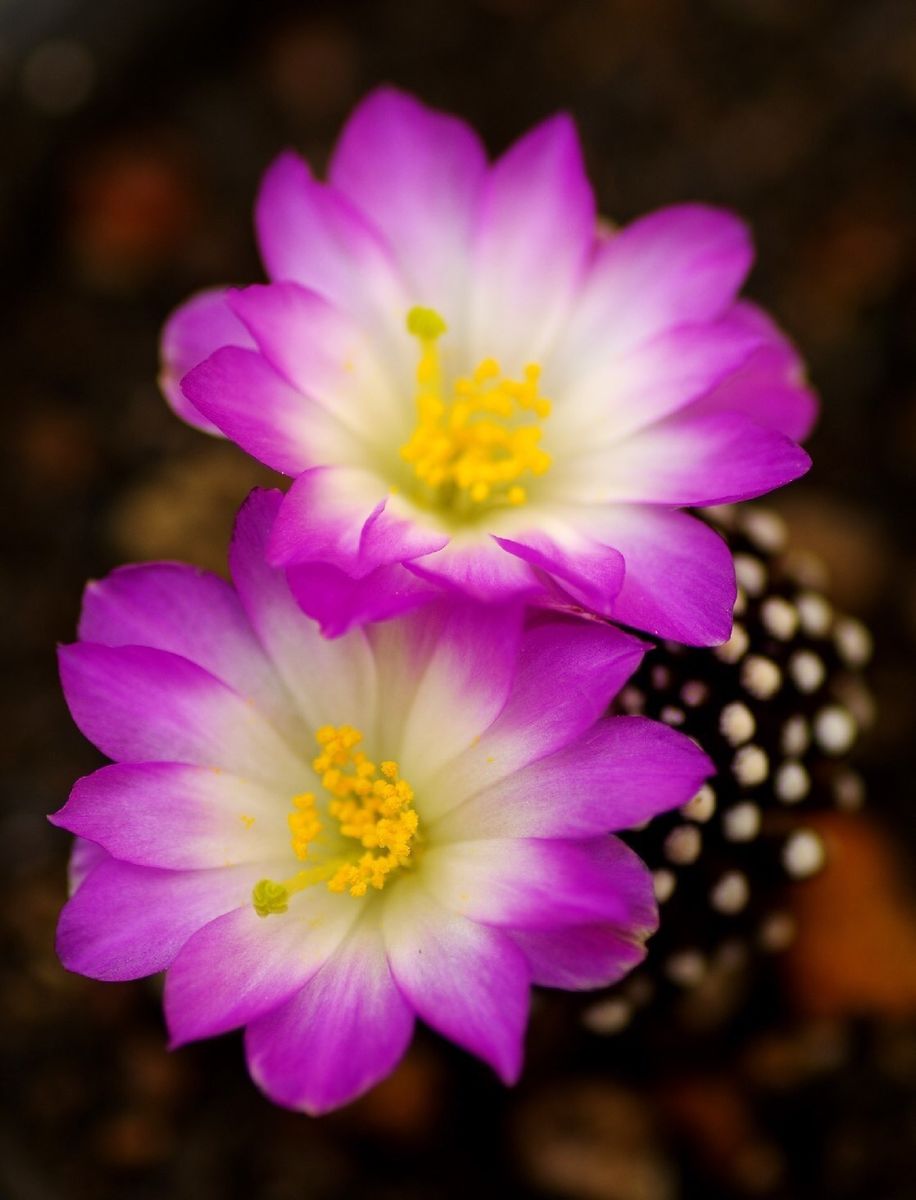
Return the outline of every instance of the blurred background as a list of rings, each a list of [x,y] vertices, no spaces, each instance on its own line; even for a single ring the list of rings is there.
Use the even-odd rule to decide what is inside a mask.
[[[916,920],[909,888],[914,858],[916,554],[916,10],[909,0],[395,0],[241,4],[203,0],[0,0],[0,360],[3,380],[2,809],[1,1200],[193,1200],[504,1196],[629,1200],[826,1197],[905,1200],[916,1176]],[[794,949],[769,964],[721,1025],[665,1007],[612,1037],[588,1033],[576,1008],[544,998],[534,1011],[527,1075],[507,1093],[476,1063],[425,1034],[397,1073],[364,1101],[319,1122],[272,1108],[247,1080],[238,1037],[167,1054],[155,984],[102,985],[65,974],[53,955],[53,925],[65,895],[66,837],[43,821],[99,758],[71,725],[57,688],[53,644],[73,638],[83,582],[126,560],[182,557],[221,571],[234,509],[251,486],[268,478],[235,449],[183,427],[156,393],[158,331],[169,309],[198,287],[260,279],[249,215],[259,176],[275,152],[291,143],[322,167],[343,117],[367,88],[388,80],[473,121],[495,153],[542,116],[563,107],[576,116],[603,211],[618,222],[672,201],[700,199],[737,208],[754,226],[760,257],[747,291],[773,311],[803,349],[823,401],[811,475],[775,500],[797,548],[817,553],[830,570],[829,596],[877,632],[870,678],[879,717],[857,751],[871,797],[862,815],[825,818],[828,869],[780,898],[800,930]]]

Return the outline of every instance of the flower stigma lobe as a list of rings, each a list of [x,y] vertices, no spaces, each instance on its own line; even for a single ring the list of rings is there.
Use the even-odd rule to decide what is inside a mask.
[[[414,793],[407,781],[400,778],[398,763],[389,761],[373,764],[362,751],[356,749],[363,735],[351,726],[322,726],[315,735],[321,752],[311,762],[329,799],[327,812],[337,823],[340,836],[356,841],[366,852],[354,859],[338,856],[300,871],[282,883],[267,879],[257,882],[252,893],[252,903],[259,917],[287,911],[290,894],[324,881],[330,891],[362,897],[370,886],[381,891],[390,875],[409,863],[419,821],[412,804]],[[293,798],[294,811],[288,815],[292,848],[299,861],[307,862],[324,828],[314,793],[304,793]]]
[[[536,363],[525,366],[521,382],[503,377],[499,363],[493,358],[484,358],[470,374],[454,381],[452,398],[447,400],[437,341],[448,327],[436,310],[416,306],[407,315],[407,330],[420,341],[421,351],[417,372],[417,425],[400,452],[426,490],[426,500],[467,515],[485,505],[521,505],[527,500],[527,489],[518,481],[527,474],[542,476],[551,464],[551,457],[539,445],[543,432],[538,421],[550,416],[551,402],[538,392],[541,369]],[[533,414],[535,421],[524,421],[526,414]]]

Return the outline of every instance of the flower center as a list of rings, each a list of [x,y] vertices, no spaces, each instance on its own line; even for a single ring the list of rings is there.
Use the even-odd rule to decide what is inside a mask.
[[[543,432],[537,420],[549,416],[551,404],[537,391],[541,370],[537,364],[526,365],[521,382],[503,377],[499,363],[493,357],[482,360],[470,375],[455,379],[450,398],[444,383],[438,341],[447,328],[441,316],[432,309],[414,306],[407,315],[407,330],[420,341],[421,350],[417,373],[417,424],[409,440],[400,448],[401,457],[412,466],[425,501],[466,514],[497,504],[521,505],[527,500],[527,489],[519,480],[546,473],[552,459],[539,445]]]
[[[324,726],[315,733],[320,752],[311,762],[325,791],[327,816],[336,823],[338,835],[359,845],[365,853],[341,854],[320,861],[322,836],[325,828],[314,793],[304,793],[293,798],[294,811],[288,816],[292,848],[299,860],[314,863],[283,882],[263,879],[253,887],[252,902],[259,917],[287,911],[290,894],[324,881],[330,891],[362,897],[370,886],[381,891],[390,875],[409,863],[418,827],[418,815],[411,805],[415,794],[407,781],[400,778],[398,765],[395,761],[371,762],[362,751],[356,749],[363,735],[351,726]]]

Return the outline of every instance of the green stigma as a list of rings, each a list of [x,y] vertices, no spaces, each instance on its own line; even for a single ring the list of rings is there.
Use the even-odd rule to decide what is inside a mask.
[[[446,332],[447,326],[442,317],[433,309],[421,306],[415,306],[408,311],[406,324],[409,333],[424,341],[433,341]]]
[[[259,917],[266,917],[272,914],[278,914],[286,912],[288,908],[289,892],[285,885],[268,879],[263,879],[254,886],[252,893],[252,901],[254,909]]]

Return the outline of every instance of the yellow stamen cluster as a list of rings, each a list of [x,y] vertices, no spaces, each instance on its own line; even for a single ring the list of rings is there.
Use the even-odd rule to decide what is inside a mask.
[[[351,726],[324,726],[315,733],[320,749],[312,764],[320,778],[322,787],[330,796],[327,813],[337,821],[340,834],[359,843],[365,851],[354,862],[337,858],[303,870],[283,883],[263,879],[253,888],[252,901],[258,916],[286,912],[290,894],[318,882],[325,882],[332,892],[347,892],[356,897],[365,895],[369,887],[382,889],[389,875],[400,867],[408,865],[418,827],[418,815],[411,805],[415,794],[407,782],[399,777],[399,765],[393,761],[371,762],[362,751],[356,749],[363,735]],[[307,861],[323,829],[314,793],[304,793],[293,798],[294,811],[288,815],[293,851],[300,860]]]
[[[355,863],[344,863],[327,883],[331,891],[348,891],[355,896],[365,895],[369,885],[381,889],[389,873],[407,863],[418,824],[418,814],[410,807],[414,794],[408,783],[400,778],[398,764],[388,760],[377,766],[355,748],[363,734],[349,726],[325,726],[315,735],[323,750],[313,761],[313,767],[321,776],[321,784],[332,797],[328,812],[338,821],[342,835],[358,841],[368,851]],[[384,854],[372,854],[373,850],[383,850]]]
[[[437,341],[447,327],[435,310],[415,306],[407,316],[408,331],[420,340],[421,354],[417,372],[417,427],[399,453],[438,502],[457,509],[496,503],[523,504],[527,498],[526,488],[516,481],[527,473],[537,476],[546,473],[552,459],[539,445],[543,433],[538,423],[523,420],[527,413],[542,420],[550,414],[551,402],[539,394],[540,367],[534,363],[525,367],[522,381],[503,378],[499,362],[486,357],[470,375],[455,380],[452,398],[446,400]]]

